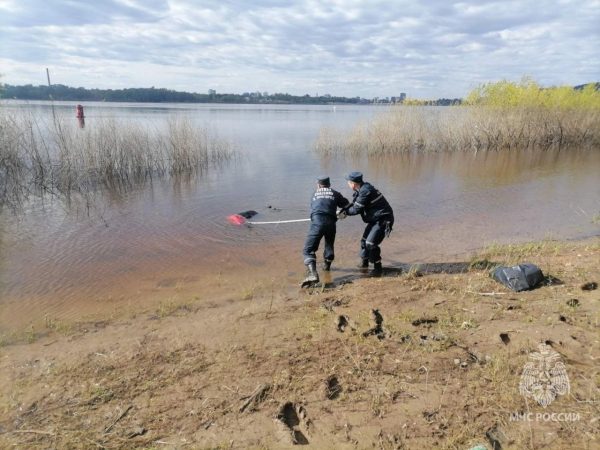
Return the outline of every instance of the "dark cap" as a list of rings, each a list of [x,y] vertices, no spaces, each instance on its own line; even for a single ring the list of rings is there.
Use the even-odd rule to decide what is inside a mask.
[[[330,178],[325,176],[323,177],[316,178],[318,183],[319,184],[326,187],[330,186]]]
[[[357,183],[363,183],[363,175],[361,172],[355,171],[356,172],[352,172],[346,176],[346,180],[351,181]]]

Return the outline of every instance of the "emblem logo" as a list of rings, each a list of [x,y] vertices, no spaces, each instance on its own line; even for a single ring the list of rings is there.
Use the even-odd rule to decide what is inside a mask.
[[[562,362],[560,354],[555,351],[547,344],[541,343],[538,347],[540,352],[533,352],[530,356],[531,361],[525,364],[521,377],[519,385],[519,390],[522,395],[527,398],[532,398],[540,405],[545,408],[556,399],[557,395],[564,395],[570,392],[570,384],[564,363]]]

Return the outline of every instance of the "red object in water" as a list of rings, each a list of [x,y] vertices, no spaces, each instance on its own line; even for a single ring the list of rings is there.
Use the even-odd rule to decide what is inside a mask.
[[[234,225],[243,225],[246,221],[246,219],[242,216],[238,214],[234,214],[227,217],[228,222]]]
[[[85,117],[84,114],[83,106],[79,104],[76,107],[76,116],[78,119],[82,119]]]

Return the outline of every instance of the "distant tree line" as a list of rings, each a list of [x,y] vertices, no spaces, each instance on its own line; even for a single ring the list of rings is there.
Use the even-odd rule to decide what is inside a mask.
[[[462,105],[462,99],[458,98],[451,99],[443,98],[435,100],[423,100],[408,98],[403,102],[404,105],[413,106],[445,106]]]
[[[0,84],[0,99],[76,101],[78,102],[91,101],[122,102],[184,103],[223,103],[238,104],[242,103],[261,104],[368,104],[372,103],[385,104],[393,103],[394,99],[384,98],[367,99],[359,97],[343,97],[327,95],[318,95],[312,96],[308,94],[298,96],[285,93],[278,93],[272,94],[257,92],[245,92],[241,94],[221,93],[211,90],[206,94],[194,93],[158,88],[94,89],[76,88],[58,84],[50,86],[44,85],[34,86],[30,84],[19,86],[7,84]],[[424,100],[407,98],[401,103],[408,105],[445,106],[463,104],[463,99],[457,98],[451,99],[443,98],[435,100]],[[600,90],[600,83],[589,83],[585,85],[574,86],[574,90],[582,90],[590,85],[596,90]]]
[[[313,96],[306,94],[301,96],[293,95],[287,93],[245,92],[241,94],[221,93],[211,90],[206,94],[185,92],[159,88],[94,89],[76,88],[58,84],[50,86],[44,85],[34,86],[30,84],[20,86],[5,84],[0,86],[0,99],[76,101],[78,102],[91,101],[122,102],[185,103],[276,104],[387,104],[394,103],[395,98],[383,98],[367,99],[359,97],[345,97],[326,95],[317,95]],[[460,104],[462,99],[443,99],[434,100],[423,100],[407,99],[406,104],[445,106]]]
[[[596,91],[600,90],[600,82],[597,82],[593,83],[589,83],[575,86],[574,89],[578,90],[582,90],[588,86],[590,85],[593,86]]]
[[[0,98],[7,99],[34,100],[81,101],[130,102],[207,103],[256,103],[291,104],[356,104],[371,103],[370,100],[357,97],[348,98],[327,95],[317,96],[304,95],[298,96],[285,93],[268,94],[256,92],[239,94],[211,92],[207,94],[185,92],[159,88],[94,89],[76,88],[58,84],[50,86],[42,85],[37,86],[29,85],[18,86],[5,84],[0,92]]]

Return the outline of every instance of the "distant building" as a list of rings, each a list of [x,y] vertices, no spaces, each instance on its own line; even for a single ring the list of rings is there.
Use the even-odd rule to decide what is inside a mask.
[[[216,90],[212,89],[209,89],[208,91],[208,95],[216,95]]]
[[[395,104],[396,103],[404,103],[405,99],[406,99],[406,95],[405,93],[401,93],[399,97],[394,96],[390,98],[390,102]]]

